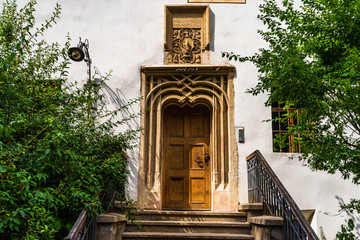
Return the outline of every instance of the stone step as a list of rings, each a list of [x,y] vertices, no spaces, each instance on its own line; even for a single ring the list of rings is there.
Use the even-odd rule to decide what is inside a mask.
[[[238,206],[238,211],[242,212],[251,211],[263,211],[263,203],[243,203]]]
[[[165,239],[174,240],[192,239],[205,240],[211,240],[236,240],[234,239],[243,240],[254,240],[254,236],[247,234],[228,234],[222,233],[224,234],[218,233],[177,233],[157,232],[125,232],[122,237],[125,240],[133,239],[131,240],[137,239],[142,240],[140,239],[153,240]]]
[[[152,220],[163,221],[197,221],[202,222],[200,221],[221,222],[247,222],[246,216],[246,212],[220,213],[222,212],[198,211],[158,211],[152,210],[142,211],[140,210],[135,213],[131,215],[132,219],[139,220],[148,221]]]
[[[191,221],[146,221],[146,220],[139,223],[128,223],[126,226],[126,231],[129,232],[159,232],[194,233],[221,233],[244,234],[250,234],[250,224],[243,222],[225,222]]]
[[[261,203],[243,203],[238,206],[238,211],[240,212],[247,213],[247,220],[248,222],[250,217],[254,217],[263,215],[264,211],[263,210],[263,204]]]

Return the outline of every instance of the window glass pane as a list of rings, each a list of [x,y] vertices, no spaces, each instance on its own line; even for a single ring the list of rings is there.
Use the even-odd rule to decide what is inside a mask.
[[[287,130],[287,125],[288,127],[287,121],[284,117],[284,112],[281,113],[282,118],[280,122],[280,126],[281,130],[285,130],[283,131]],[[286,112],[285,113],[286,115]]]
[[[278,137],[277,137],[279,133],[277,133],[273,132],[273,151],[276,152],[280,152],[279,142],[278,141]]]
[[[272,103],[272,107],[274,108],[278,108],[278,102],[274,102],[276,103]]]
[[[272,127],[273,131],[275,130],[279,130],[279,121],[275,120],[278,118],[278,112],[272,112]]]
[[[273,143],[273,152],[300,152],[300,146],[295,137],[287,135],[289,125],[297,125],[298,119],[295,114],[291,119],[287,119],[287,114],[295,110],[293,107],[286,110],[283,109],[284,105],[277,102],[272,104],[272,121]]]

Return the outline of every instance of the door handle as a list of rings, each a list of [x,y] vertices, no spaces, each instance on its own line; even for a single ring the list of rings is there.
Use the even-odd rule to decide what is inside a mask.
[[[210,160],[210,156],[209,152],[205,152],[207,153],[200,153],[200,155],[198,154],[195,155],[195,162],[199,164],[197,165],[201,168],[205,167],[204,166],[204,162],[202,160],[201,155],[204,156],[205,164],[208,165],[209,165]]]
[[[204,155],[205,164],[208,165],[210,161],[210,156],[209,152],[206,152]]]
[[[195,157],[195,162],[199,164],[197,165],[201,168],[205,167],[204,166],[204,164],[202,160],[200,155],[198,154],[196,154]]]

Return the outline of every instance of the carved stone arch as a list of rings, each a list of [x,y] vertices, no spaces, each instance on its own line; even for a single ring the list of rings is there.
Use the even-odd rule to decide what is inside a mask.
[[[161,170],[163,125],[162,120],[163,110],[170,104],[175,104],[181,107],[185,105],[194,106],[200,104],[207,106],[211,115],[210,131],[211,159],[211,194],[212,203],[211,210],[216,211],[234,211],[237,205],[238,191],[238,165],[237,160],[233,118],[234,104],[233,79],[235,68],[229,65],[221,66],[204,66],[192,67],[181,66],[141,67],[142,80],[141,93],[143,97],[142,106],[143,115],[141,121],[143,129],[140,142],[140,150],[138,182],[138,208],[143,209],[162,209],[161,203],[161,189],[162,185]]]

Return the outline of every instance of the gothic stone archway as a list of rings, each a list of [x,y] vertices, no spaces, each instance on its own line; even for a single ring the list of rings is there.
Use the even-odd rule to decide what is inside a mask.
[[[211,205],[211,211],[235,211],[238,201],[238,168],[235,138],[233,113],[234,109],[234,99],[233,80],[235,68],[229,65],[209,66],[205,65],[191,66],[176,66],[141,67],[141,79],[142,109],[143,113],[141,121],[143,129],[141,136],[138,181],[138,209],[162,209],[162,186],[162,162],[164,157],[162,149],[164,145],[163,130],[163,112],[168,103],[175,103],[181,106],[186,104],[190,105],[203,104],[208,106],[211,110],[210,137],[211,153],[210,151]]]

